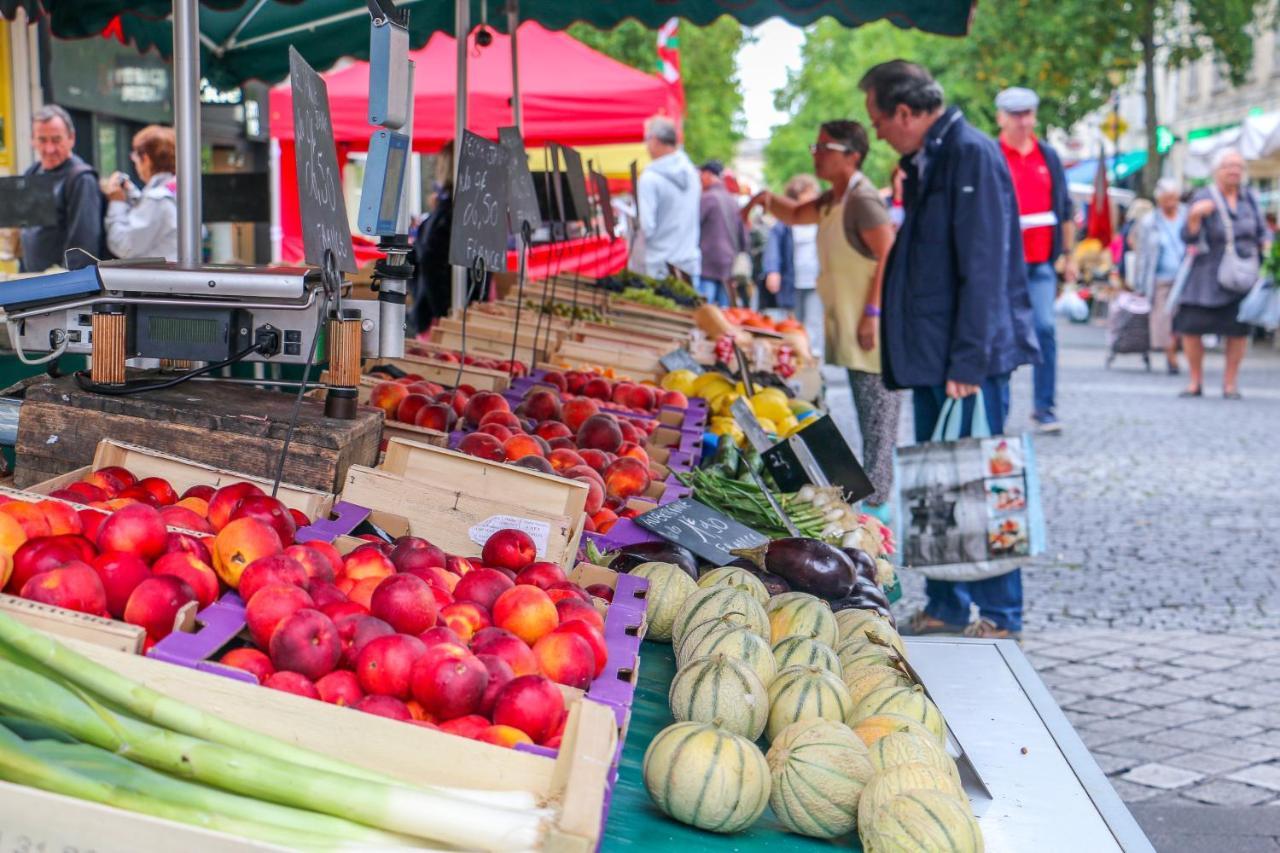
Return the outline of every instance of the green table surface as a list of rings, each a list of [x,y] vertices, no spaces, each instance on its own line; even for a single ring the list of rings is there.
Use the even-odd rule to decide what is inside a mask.
[[[667,693],[676,671],[673,648],[668,644],[647,641],[642,644],[639,678],[622,758],[619,778],[613,792],[612,803],[601,846],[601,850],[677,850],[681,853],[702,850],[731,851],[777,850],[861,850],[856,834],[832,841],[814,839],[793,834],[783,829],[769,808],[748,831],[727,835],[703,831],[668,818],[654,806],[644,787],[641,770],[644,753],[653,737],[662,729],[674,722],[669,710]]]

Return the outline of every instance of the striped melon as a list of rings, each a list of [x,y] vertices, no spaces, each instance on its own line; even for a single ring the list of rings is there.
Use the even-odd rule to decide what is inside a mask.
[[[876,741],[869,749],[870,760],[878,772],[903,764],[917,763],[932,766],[944,771],[959,785],[960,779],[955,763],[942,746],[935,739],[908,731],[901,731],[888,734]]]
[[[893,686],[874,691],[868,695],[853,708],[849,721],[854,724],[865,718],[883,714],[895,714],[921,722],[940,741],[945,742],[945,726],[941,713],[919,684],[908,687]]]
[[[820,666],[838,676],[841,672],[839,661],[834,651],[826,644],[814,639],[798,636],[785,637],[773,645],[772,652],[779,671],[793,665],[813,665]]]
[[[837,625],[829,604],[821,599],[804,593],[790,593],[793,597],[783,604],[771,607],[768,611],[771,639],[775,643],[789,636],[799,636],[813,638],[833,648],[837,645],[839,638]]]
[[[642,774],[646,790],[657,807],[673,819],[706,830],[729,833],[747,828],[758,819],[766,807],[770,791],[770,772],[763,754],[751,741],[710,724],[680,721],[664,729],[655,736],[644,754]]]
[[[789,724],[802,720],[820,718],[844,722],[852,708],[847,689],[841,680],[829,671],[817,666],[793,666],[779,672],[769,688],[770,710],[766,733],[771,741]]]
[[[701,622],[723,615],[751,628],[765,639],[769,638],[769,624],[763,608],[750,593],[732,587],[716,586],[707,588],[699,588],[687,597],[675,617],[672,627],[672,643],[678,649],[686,633]]]
[[[841,664],[843,674],[847,677],[852,677],[854,673],[866,667],[875,666],[894,667],[900,655],[891,647],[874,643],[868,638],[863,636],[853,638],[836,647],[837,656]]]
[[[765,757],[772,773],[770,805],[781,823],[792,832],[819,838],[833,838],[848,834],[856,827],[857,804],[863,788],[874,774],[865,745],[848,727],[833,721],[814,719],[790,724],[780,732]]]
[[[696,582],[678,566],[670,563],[648,562],[632,568],[629,574],[649,579],[646,639],[669,642],[672,636],[672,625],[680,608],[688,597],[698,589]]]
[[[873,691],[892,686],[910,686],[914,683],[906,673],[899,669],[880,665],[852,668],[844,678],[845,683],[850,692],[851,699],[855,706]]]
[[[895,732],[909,731],[923,737],[933,740],[941,745],[941,741],[928,729],[921,723],[915,720],[895,714],[882,714],[865,718],[852,725],[853,730],[870,749],[881,738]]]
[[[908,791],[931,790],[949,794],[967,803],[964,792],[947,772],[929,764],[910,763],[898,765],[877,773],[867,782],[860,800],[858,817],[862,823],[868,822],[875,812],[895,797]]]
[[[880,645],[890,645],[905,657],[905,647],[901,637],[895,629],[886,622],[878,619],[863,621],[850,628],[846,636],[842,631],[840,645],[861,639],[865,639]],[[840,611],[844,613],[850,611]]]
[[[859,833],[865,853],[919,853],[923,851],[948,851],[952,853],[984,853],[984,845],[981,831],[967,803],[949,794],[928,790],[909,792],[892,799],[864,824],[860,820]]]
[[[699,624],[689,631],[677,652],[677,668],[682,667],[691,660],[713,654],[722,653],[739,660],[753,670],[766,687],[774,680],[777,668],[773,654],[767,642],[751,628],[733,622],[731,618],[717,617]]]
[[[718,723],[723,729],[755,741],[762,734],[768,717],[769,703],[767,690],[755,673],[743,663],[722,653],[695,659],[677,672],[669,691],[669,702],[672,716],[678,721]]]
[[[822,600],[811,594],[798,591],[791,591],[773,596],[765,605],[766,612],[772,614],[775,610],[783,607],[795,601],[801,601]]]
[[[888,621],[877,612],[873,610],[851,608],[838,611],[835,614],[841,641],[846,641],[861,633],[863,625],[890,627]]]
[[[741,567],[726,566],[714,569],[702,574],[697,581],[698,586],[704,588],[715,586],[727,586],[741,589],[749,593],[762,605],[766,604],[770,597],[768,590],[760,579]]]

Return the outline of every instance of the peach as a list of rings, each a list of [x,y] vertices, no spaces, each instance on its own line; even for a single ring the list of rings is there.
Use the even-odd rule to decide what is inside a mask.
[[[264,683],[269,677],[275,673],[275,669],[267,655],[258,649],[244,647],[232,650],[226,653],[219,661],[223,665],[243,670],[255,676],[260,684]]]
[[[539,639],[533,647],[533,653],[541,671],[555,682],[580,689],[586,689],[594,675],[597,664],[596,655],[590,643],[573,628],[568,628],[563,632],[551,632]]]
[[[86,508],[77,511],[83,527],[83,535],[91,542],[96,541],[98,532],[107,515],[99,510]],[[0,534],[0,552],[3,552],[5,537]],[[4,518],[0,514],[0,519]]]
[[[567,380],[564,374],[558,371],[546,371],[542,376],[541,381],[546,384],[553,385],[561,392],[567,390]]]
[[[612,389],[611,384],[608,380],[601,377],[593,377],[587,381],[582,390],[582,394],[587,397],[607,401],[611,399],[612,393]]]
[[[586,478],[598,484],[603,494],[604,486],[604,482],[602,476],[587,464],[574,466],[566,471],[561,476],[569,478]]]
[[[377,588],[386,578],[372,577],[355,581],[351,587],[345,591],[350,602],[356,603],[368,611],[372,611],[372,597]]]
[[[406,700],[411,694],[412,672],[415,664],[427,652],[424,644],[415,637],[397,634],[377,637],[368,642],[359,653],[355,670],[363,690],[368,694],[377,694]]]
[[[163,555],[152,565],[152,573],[157,576],[171,576],[179,578],[188,584],[194,592],[201,608],[207,607],[217,599],[220,590],[218,577],[211,567],[193,555],[183,552],[176,552]]]
[[[337,620],[343,616],[350,615],[368,615],[368,609],[362,605],[348,600],[333,602],[322,605],[318,603],[315,606],[332,619]]]
[[[634,387],[634,383],[624,380],[616,383],[611,390],[609,399],[614,403],[621,405],[630,405],[627,401],[630,389]]]
[[[435,402],[447,405],[453,410],[457,418],[461,418],[471,395],[457,388],[454,392],[445,391],[435,396]]]
[[[464,576],[476,568],[472,559],[454,555],[448,555],[446,559],[446,563],[445,567],[447,571],[460,577]]]
[[[289,671],[277,671],[268,677],[263,683],[265,687],[317,700],[322,697],[314,683],[301,674]]]
[[[334,670],[341,656],[342,649],[334,623],[318,610],[304,608],[296,611],[279,624],[270,639],[269,652],[272,663],[277,669],[297,672],[314,681]]]
[[[593,605],[582,601],[576,597],[567,597],[555,603],[560,625],[573,621],[583,621],[595,628],[603,634],[605,626],[603,617]],[[605,590],[609,591],[611,598],[612,591],[609,587],[604,586]]]
[[[488,670],[474,655],[464,650],[464,654],[458,657],[439,655],[427,655],[416,663],[412,672],[411,687],[414,699],[430,714],[440,720],[448,720],[478,712],[489,680]],[[445,647],[435,646],[437,650]]]
[[[29,539],[25,529],[17,519],[11,515],[4,513],[0,513],[0,553],[12,558],[18,550]]]
[[[314,603],[307,591],[291,585],[278,584],[266,586],[258,590],[246,605],[245,618],[251,636],[255,644],[261,649],[269,649],[270,641],[275,631],[282,622],[298,610],[313,607]]]
[[[620,457],[627,457],[636,459],[643,464],[647,473],[651,464],[651,460],[647,452],[643,447],[634,444],[629,447],[624,446],[620,453]]]
[[[586,586],[585,591],[592,597],[602,599],[607,602],[612,602],[614,594],[614,590],[606,584],[601,583],[597,583]],[[561,621],[566,621],[562,614]]]
[[[306,545],[295,545],[286,548],[281,556],[295,561],[304,569],[310,586],[316,583],[331,583],[335,578],[335,571],[327,556],[319,551]]]
[[[107,466],[91,473],[85,481],[102,489],[112,496],[136,484],[137,478],[124,468],[117,466]]]
[[[501,594],[513,586],[513,581],[493,568],[480,568],[470,572],[462,577],[453,590],[453,596],[456,601],[471,601],[477,603],[487,611],[491,611],[494,603]]]
[[[514,435],[513,431],[504,425],[496,423],[490,423],[479,427],[476,431],[476,434],[481,434],[490,436],[496,439],[500,444],[505,442]],[[504,453],[503,459],[506,458]]]
[[[136,485],[153,495],[160,506],[167,506],[175,504],[178,500],[179,496],[168,481],[158,477],[147,477],[138,481]]]
[[[414,722],[413,717],[405,702],[393,697],[385,695],[365,695],[351,706],[356,710],[390,719],[407,722]]]
[[[444,403],[435,402],[422,407],[415,416],[413,423],[418,426],[443,432],[448,432],[453,429],[458,416],[452,407]]]
[[[491,654],[503,659],[517,676],[538,673],[538,663],[529,646],[517,636],[504,629],[495,626],[479,630],[472,639],[470,646],[472,652],[477,655]]]
[[[139,584],[153,575],[143,561],[135,555],[110,552],[95,557],[90,565],[98,574],[107,598],[107,609],[113,618],[122,619],[129,596]]]
[[[555,470],[545,457],[531,454],[520,458],[515,461],[513,465],[546,474],[555,474]]]
[[[342,555],[332,544],[317,540],[313,540],[302,543],[305,547],[320,554],[325,557],[332,569],[332,575],[336,577],[343,569],[344,560]]]
[[[441,731],[475,740],[484,732],[490,728],[490,722],[485,717],[473,714],[457,718],[442,723],[437,727]]]
[[[18,522],[25,534],[27,539],[52,535],[48,520],[43,511],[34,504],[15,500],[0,505],[0,514],[8,515]]]
[[[323,612],[325,607],[335,604],[346,603],[350,600],[335,584],[326,581],[310,580],[305,588],[312,597],[316,607]]]
[[[444,551],[423,538],[411,536],[402,536],[397,539],[391,552],[388,556],[397,571],[407,571],[417,568],[435,567],[444,568],[446,564],[446,555]]]
[[[622,434],[617,421],[611,414],[597,414],[589,417],[581,425],[577,431],[576,438],[579,448],[597,449],[609,452],[615,452],[623,442]]]
[[[668,390],[663,393],[659,399],[659,405],[666,407],[671,407],[681,409],[687,409],[689,406],[689,401],[686,395],[681,392],[674,390]]]
[[[311,525],[312,521],[306,514],[295,508],[286,508],[289,514],[293,520],[296,528],[299,531]]]
[[[600,483],[595,479],[590,478],[586,476],[577,476],[572,478],[587,485],[588,489],[588,493],[584,503],[584,510],[589,516],[593,516],[600,511],[604,501],[604,490]]]
[[[529,563],[517,574],[516,584],[529,584],[544,589],[555,583],[565,581],[566,577],[562,568],[558,564],[544,561]]]
[[[262,491],[257,485],[247,482],[237,482],[217,489],[208,500],[207,520],[215,531],[220,531],[231,519],[232,514],[243,500],[251,495],[263,495]]]
[[[527,675],[517,677],[505,685],[496,698],[493,710],[493,724],[511,726],[523,732],[536,742],[542,742],[554,732],[565,712],[564,699],[558,688],[548,679],[540,675]]]
[[[480,704],[479,712],[484,715],[491,715],[494,703],[498,694],[506,684],[516,677],[509,664],[503,658],[490,654],[481,654],[476,657],[485,665],[489,676],[487,685]]]
[[[494,409],[485,414],[477,426],[484,427],[494,423],[514,432],[523,430],[524,426],[519,417],[514,413],[508,410]]]
[[[551,633],[556,634],[574,634],[586,641],[594,656],[594,670],[591,677],[600,677],[608,661],[608,648],[602,628],[598,628],[584,620],[573,619],[562,624]]]
[[[68,504],[55,500],[41,500],[34,505],[43,512],[51,534],[56,536],[65,534],[76,535],[81,534],[83,529],[81,520],[76,509]]]
[[[547,457],[556,472],[563,474],[573,467],[587,464],[578,451],[566,448],[558,448],[550,451]]]
[[[161,518],[166,526],[179,528],[202,533],[212,533],[213,529],[201,515],[186,507],[175,505],[163,506],[160,512]]]
[[[371,596],[370,609],[372,615],[389,623],[397,632],[417,635],[436,624],[436,602],[430,586],[424,580],[411,574],[397,574],[380,582]]]
[[[166,539],[166,553],[181,552],[191,553],[205,563],[212,566],[212,554],[208,546],[213,541],[212,537],[200,537],[189,534],[170,531]]]
[[[490,626],[492,622],[487,610],[477,603],[470,601],[456,601],[440,608],[439,619],[463,641],[469,641],[479,631]]]
[[[566,424],[558,420],[549,420],[538,423],[532,433],[548,441],[558,438],[571,438],[574,433]]]
[[[496,601],[493,608],[493,623],[511,632],[530,645],[556,628],[559,622],[556,606],[542,589],[529,585],[518,585],[504,592]]]
[[[149,563],[165,552],[168,535],[163,518],[157,510],[147,505],[137,504],[114,511],[103,523],[98,532],[97,543],[100,550],[134,553]]]
[[[373,387],[370,392],[369,405],[382,409],[387,419],[394,419],[396,415],[399,405],[410,393],[406,385],[394,382],[380,382]]]
[[[376,547],[368,547],[362,546],[351,552],[345,559],[341,576],[353,580],[358,581],[372,578],[381,579],[389,577],[395,574],[395,567],[391,560]]]
[[[364,694],[354,673],[346,670],[335,670],[317,680],[315,685],[321,699],[326,702],[341,706],[354,706],[364,698]]]
[[[283,554],[272,554],[257,559],[242,572],[237,589],[241,598],[247,602],[262,588],[272,585],[288,585],[306,589],[309,581],[304,567],[295,560]]]
[[[610,509],[606,507],[597,511],[591,518],[592,523],[596,531],[603,533],[608,533],[618,519],[617,514]]]
[[[469,426],[474,427],[479,426],[485,415],[495,411],[510,412],[510,406],[506,399],[500,394],[490,391],[478,391],[469,398],[462,414],[463,421]]]
[[[12,556],[12,568],[8,586],[12,592],[17,593],[34,576],[74,561],[90,563],[96,556],[94,548],[80,536],[60,536],[56,537],[39,537],[26,541]]]
[[[169,577],[151,577],[140,582],[129,596],[123,612],[123,621],[143,628],[152,642],[158,642],[172,632],[178,612],[187,604],[196,600],[195,594],[191,587],[179,578]]]
[[[519,433],[512,436],[503,442],[503,452],[506,459],[517,460],[527,456],[543,456],[545,452],[543,446],[532,436],[523,433]]]
[[[437,625],[421,633],[418,637],[428,649],[435,645],[446,643],[466,648],[466,642],[451,628],[445,625]]]
[[[594,448],[586,448],[579,451],[583,463],[601,475],[609,463],[609,460],[604,451]]]
[[[183,492],[180,497],[183,500],[194,498],[205,501],[206,505],[212,498],[216,492],[216,488],[210,485],[204,484],[198,484],[192,486]]]
[[[415,423],[417,415],[424,408],[433,404],[431,398],[425,394],[411,392],[401,399],[391,417],[395,420],[406,423]]]
[[[273,528],[253,518],[240,518],[227,523],[214,538],[212,552],[214,569],[225,583],[233,589],[238,589],[241,575],[250,564],[263,557],[280,553],[283,549],[280,539]]]
[[[562,415],[563,421],[570,430],[572,434],[576,435],[584,423],[590,418],[598,415],[599,407],[596,401],[588,398],[575,398],[563,404]]]
[[[502,441],[490,434],[483,432],[475,432],[464,437],[457,447],[459,451],[475,457],[492,461],[505,461],[505,454],[502,447]]]
[[[590,604],[590,596],[577,584],[566,581],[549,586],[546,591],[553,601],[558,602],[567,598],[575,598],[584,602]]]
[[[377,637],[395,635],[395,630],[383,620],[364,614],[346,614],[332,617],[334,622],[342,648],[341,665],[350,668],[354,667],[364,646]]]
[[[504,568],[517,572],[537,559],[535,542],[526,532],[512,528],[503,528],[491,534],[482,548],[482,561],[487,567]]]
[[[297,526],[289,508],[277,499],[266,495],[249,495],[244,498],[231,513],[230,520],[235,520],[247,518],[253,518],[272,528],[284,546],[293,544]]]
[[[630,388],[623,402],[633,408],[650,411],[657,407],[657,398],[654,388],[641,384],[636,384]]]
[[[625,500],[644,493],[649,487],[651,482],[648,466],[639,460],[629,456],[623,456],[614,460],[606,469],[604,475],[606,492],[611,496]]]
[[[88,503],[96,501],[103,501],[108,499],[112,496],[105,490],[87,482],[82,481],[67,485],[62,491],[70,492],[76,496],[74,500],[80,503]]]
[[[78,612],[105,617],[109,617],[108,604],[105,589],[98,575],[89,565],[77,560],[31,577],[21,588],[20,597]]]
[[[413,567],[401,573],[417,577],[434,587],[449,592],[452,599],[452,594],[460,578],[442,568],[434,566],[426,567]]]
[[[562,405],[557,393],[541,389],[536,389],[527,394],[519,408],[521,413],[537,422],[552,420],[557,421],[561,418]]]

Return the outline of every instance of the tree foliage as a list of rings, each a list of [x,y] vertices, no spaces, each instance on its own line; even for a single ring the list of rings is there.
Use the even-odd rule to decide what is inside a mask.
[[[723,17],[705,27],[697,27],[682,20],[678,32],[686,106],[684,129],[686,150],[697,163],[712,157],[730,161],[745,129],[742,92],[736,71],[736,55],[745,38],[743,28],[731,18]],[[602,31],[580,23],[569,28],[569,34],[587,45],[628,65],[650,73],[657,71],[656,33],[630,19],[611,30]]]

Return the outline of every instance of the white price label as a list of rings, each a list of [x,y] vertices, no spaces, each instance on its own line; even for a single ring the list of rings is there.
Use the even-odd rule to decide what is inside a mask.
[[[512,528],[523,531],[533,539],[539,559],[545,559],[550,533],[551,525],[547,522],[507,515],[495,515],[469,528],[469,538],[476,544],[482,546],[498,530]]]

